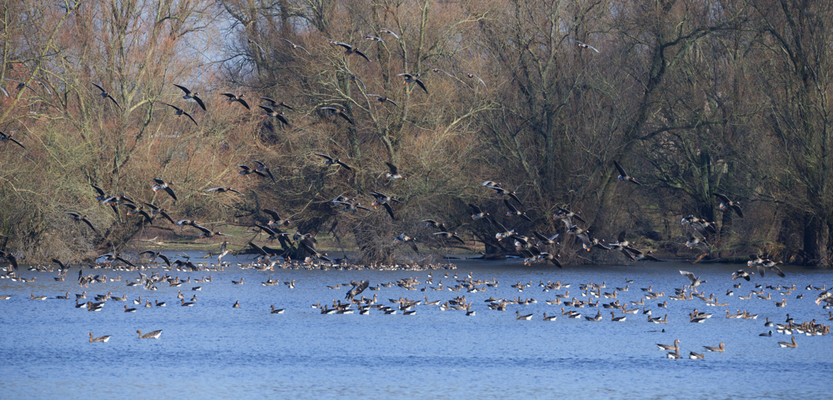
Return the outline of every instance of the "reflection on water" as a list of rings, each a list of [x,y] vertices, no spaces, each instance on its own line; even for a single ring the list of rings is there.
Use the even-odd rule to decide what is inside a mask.
[[[193,281],[178,288],[161,286],[157,292],[126,286],[126,278],[136,278],[137,273],[121,273],[122,281],[93,284],[87,291],[90,299],[96,294],[127,295],[129,302],[108,301],[101,313],[75,309],[73,301],[51,299],[59,294],[82,292],[72,278],[56,283],[50,274],[23,272],[24,277],[39,277],[33,284],[0,280],[0,294],[12,294],[12,299],[0,302],[0,351],[3,398],[88,398],[94,396],[188,398],[270,397],[287,398],[543,398],[566,397],[615,398],[774,398],[822,395],[830,390],[827,381],[833,372],[831,336],[796,336],[798,349],[780,349],[776,342],[790,339],[764,325],[765,317],[782,324],[788,313],[796,322],[813,321],[829,324],[827,311],[812,303],[820,291],[804,289],[831,283],[829,272],[786,267],[787,278],[757,277],[735,289],[730,274],[740,266],[672,263],[569,267],[562,270],[523,266],[516,262],[462,261],[456,271],[433,271],[433,285],[425,284],[429,272],[385,271],[319,271],[283,270],[264,272],[234,268],[212,273],[212,283],[192,283],[207,273],[170,273]],[[391,306],[389,299],[449,300],[465,294],[477,316],[466,317],[464,311],[442,311],[436,306],[417,305],[415,315],[386,315],[374,309],[370,315],[322,315],[310,305],[343,300],[349,286],[334,290],[326,287],[366,279],[374,285],[417,276],[423,286],[455,286],[454,272],[462,279],[471,271],[475,279],[497,279],[498,287],[475,293],[427,290],[410,291],[396,286],[360,294]],[[563,293],[584,301],[579,283],[605,283],[604,293],[629,286],[614,299],[594,299],[601,303],[638,301],[649,285],[666,296],[644,301],[655,317],[668,314],[668,324],[650,324],[640,310],[622,322],[610,322],[610,308],[576,308],[585,316],[601,311],[604,321],[593,322],[561,316],[561,306],[544,303]],[[673,301],[667,298],[689,281],[677,272],[682,268],[709,282],[700,287],[729,306],[709,308],[701,299]],[[682,355],[724,342],[726,353],[705,353],[705,360],[668,360],[655,343],[671,344],[679,338]],[[771,300],[737,298],[755,289],[755,283],[798,287],[788,295],[768,288]],[[536,299],[536,303],[508,306],[505,312],[489,310],[485,298]],[[760,316],[756,320],[725,319],[725,310],[744,310]],[[690,324],[688,314],[695,308],[715,315],[703,324]],[[269,277],[283,281],[296,279],[296,288],[259,285]],[[136,331],[164,330],[159,340],[137,340]],[[569,288],[544,292],[539,281],[570,283]],[[107,344],[88,343],[88,333],[113,336]],[[178,290],[189,300],[196,294],[195,307],[179,307]],[[145,300],[166,301],[167,308],[144,308]],[[531,321],[516,321],[515,311],[535,314]],[[532,284],[521,292],[509,286],[519,282]],[[270,305],[287,310],[283,315],[269,314]],[[45,301],[28,300],[30,293],[51,297]],[[559,316],[556,322],[543,322],[543,313]],[[137,313],[124,313],[124,304],[137,308]],[[787,298],[787,306],[779,309],[774,303]],[[771,329],[773,337],[758,337]],[[245,277],[244,285],[230,284]],[[667,300],[667,310],[656,306]],[[142,305],[131,303],[141,295]]]

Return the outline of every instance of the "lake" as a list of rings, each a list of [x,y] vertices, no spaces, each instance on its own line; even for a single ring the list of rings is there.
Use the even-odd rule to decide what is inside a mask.
[[[433,284],[427,285],[429,271],[333,271],[279,270],[264,272],[233,266],[222,272],[172,272],[168,274],[193,281],[178,288],[161,283],[156,291],[126,286],[126,280],[138,278],[138,272],[83,271],[122,277],[120,282],[94,283],[82,290],[75,281],[78,269],[72,267],[65,282],[54,282],[55,273],[21,272],[22,277],[38,277],[29,283],[0,279],[0,294],[13,296],[0,302],[0,374],[0,397],[5,399],[50,398],[345,398],[407,399],[514,398],[795,398],[829,396],[833,371],[833,341],[830,336],[795,335],[798,348],[780,348],[777,343],[791,338],[763,325],[766,317],[780,325],[789,315],[798,323],[814,320],[829,325],[828,311],[813,303],[820,291],[804,289],[808,285],[833,287],[830,271],[785,267],[786,278],[753,275],[751,282],[731,280],[731,272],[746,265],[694,265],[678,262],[556,267],[525,266],[518,260],[495,262],[465,260],[456,262],[457,270],[432,270]],[[335,299],[343,301],[349,287],[326,288],[365,279],[373,286],[415,276],[421,283],[416,288],[456,285],[455,272],[462,281],[471,272],[474,279],[497,280],[499,285],[475,293],[405,289],[394,285],[357,296],[377,297],[381,304],[395,306],[388,299],[446,300],[465,295],[477,315],[422,304],[415,307],[415,315],[387,315],[373,308],[369,315],[322,315],[312,304],[332,305]],[[610,311],[622,317],[621,310],[546,304],[560,294],[601,303],[639,301],[648,285],[665,296],[643,302],[656,318],[667,314],[667,324],[652,324],[641,311],[622,322],[611,322]],[[701,299],[674,301],[668,297],[688,282],[681,269],[708,281],[699,288],[729,305],[711,308]],[[128,302],[108,301],[99,313],[74,308],[74,294],[86,290],[89,301],[97,294],[128,295]],[[755,283],[798,287],[787,296],[768,288],[771,300],[737,298],[755,290]],[[580,284],[605,282],[603,293],[630,286],[612,299],[581,296]],[[508,305],[505,311],[490,310],[485,301],[488,297],[534,299],[537,303]],[[655,344],[671,344],[679,338],[681,359],[671,360]],[[701,324],[688,322],[694,308],[715,315]],[[758,319],[726,319],[726,310],[759,314]],[[295,290],[283,285],[261,286],[269,278],[296,282]],[[545,292],[540,283],[560,281],[571,287]],[[163,329],[160,339],[138,339],[137,330],[147,332]],[[88,333],[112,336],[108,343],[88,343]],[[725,342],[725,353],[705,352],[702,346],[715,346]],[[561,313],[561,308],[582,312],[582,318],[572,319]],[[166,307],[143,308],[145,300],[168,302]],[[179,290],[188,302],[196,294],[194,307],[180,307]],[[689,351],[706,354],[703,360],[688,360]],[[599,311],[605,319],[598,322],[584,320]],[[213,282],[193,283],[194,279],[212,274]],[[516,320],[516,312],[533,315],[532,320]],[[270,314],[270,305],[286,309],[284,314]],[[45,301],[29,300],[30,294],[49,296]],[[532,282],[521,292],[509,285]],[[557,321],[543,321],[544,313],[558,316]],[[135,313],[124,313],[124,305],[137,308]],[[70,291],[70,300],[53,299]],[[142,295],[142,306],[129,301]],[[775,307],[784,298],[787,307]],[[656,306],[667,300],[667,309]],[[244,285],[230,283],[244,278]],[[771,330],[772,337],[758,336]]]

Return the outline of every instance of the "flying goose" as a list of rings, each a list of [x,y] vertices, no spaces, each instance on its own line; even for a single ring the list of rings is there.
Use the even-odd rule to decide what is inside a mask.
[[[308,54],[311,55],[311,54],[308,50],[301,46],[294,43],[287,39],[283,38],[277,38],[284,41],[288,43],[292,49],[299,49],[299,48],[304,51]]]
[[[719,208],[721,211],[725,211],[730,208],[734,210],[739,217],[743,218],[743,213],[739,202],[731,201],[726,195],[718,193],[713,194],[720,199],[721,203],[719,204]]]
[[[175,111],[175,115],[179,116],[184,115],[188,117],[195,125],[196,126],[198,126],[198,124],[195,120],[189,113],[174,105],[168,103],[162,102],[161,103],[170,107],[174,109]]]
[[[7,134],[1,131],[0,132],[0,142],[4,142],[5,143],[9,141],[10,141],[18,145],[22,148],[25,149],[25,148],[20,142],[13,138],[13,134]]]
[[[579,48],[584,49],[590,49],[597,52],[598,53],[600,53],[600,51],[596,48],[583,42],[576,40],[574,40],[574,41]]]
[[[288,126],[290,125],[283,112],[279,112],[270,107],[261,105],[259,107],[266,111],[266,114],[263,115],[264,118],[271,117],[276,118],[284,124]]]
[[[331,165],[339,165],[343,167],[348,170],[352,170],[352,168],[348,165],[343,162],[339,159],[335,159],[328,155],[318,153],[314,154],[325,159],[324,161],[326,165],[330,166]]]
[[[399,36],[394,32],[386,28],[379,28],[379,30],[380,32],[389,34],[393,36],[397,39],[399,39]]]
[[[83,222],[89,226],[93,231],[97,233],[97,231],[89,220],[88,221],[87,215],[83,215],[83,216],[78,213],[74,212],[65,212],[65,214],[67,214],[71,216],[72,223],[73,222],[77,223],[79,222]]]
[[[120,109],[118,110],[122,110],[122,109],[118,102],[101,86],[95,83],[90,82],[102,92],[100,94],[102,98],[108,98]]]
[[[406,84],[410,86],[411,83],[415,83],[421,87],[425,92],[427,95],[427,89],[425,85],[419,78],[420,74],[414,75],[413,75],[406,73],[401,73],[396,75],[397,76],[402,76],[403,78],[403,83]]]
[[[250,109],[250,108],[247,102],[243,99],[243,95],[242,94],[238,96],[232,93],[221,93],[222,96],[226,96],[226,100],[229,102],[237,102],[244,106],[246,109]]]
[[[192,100],[196,101],[201,108],[206,112],[206,107],[202,99],[198,97],[198,92],[192,92],[187,88],[181,85],[173,84],[175,86],[180,89],[184,92],[183,99],[188,100]]]
[[[639,182],[634,178],[628,175],[620,164],[614,160],[613,162],[617,170],[619,171],[620,175],[618,176],[618,180],[624,182],[629,181],[635,184],[640,185],[642,184]]]
[[[152,189],[155,193],[160,190],[163,190],[169,194],[174,201],[177,201],[177,198],[174,192],[170,186],[171,183],[167,182],[162,179],[157,177],[152,180],[156,183],[152,185]]]

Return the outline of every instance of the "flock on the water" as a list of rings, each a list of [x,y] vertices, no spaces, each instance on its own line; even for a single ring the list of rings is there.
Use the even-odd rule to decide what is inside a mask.
[[[489,312],[514,311],[514,319],[553,322],[561,318],[591,322],[645,323],[680,326],[689,323],[706,323],[713,315],[730,320],[757,320],[759,316],[742,309],[732,312],[730,308],[744,301],[773,303],[773,310],[787,309],[787,297],[796,299],[789,303],[810,306],[810,301],[829,310],[833,309],[833,293],[824,286],[768,285],[757,284],[744,295],[740,295],[744,281],[751,282],[753,272],[740,270],[732,274],[733,283],[722,297],[735,299],[732,306],[714,293],[706,294],[704,287],[715,286],[688,271],[678,271],[686,279],[680,288],[669,288],[669,295],[651,286],[639,289],[633,288],[634,280],[627,280],[624,286],[609,287],[606,282],[577,284],[578,293],[570,294],[571,284],[560,282],[516,282],[507,286],[496,279],[475,279],[473,272],[463,277],[453,272],[442,273],[437,270],[455,268],[450,265],[426,265],[421,267],[428,272],[424,277],[412,276],[393,281],[373,284],[367,280],[338,283],[317,288],[318,293],[334,290],[344,292],[344,297],[311,305],[315,312],[326,315],[343,314],[415,315],[419,310],[429,316],[438,312],[458,312],[466,316],[475,316],[480,308]],[[128,295],[100,294],[87,301],[87,290],[74,295],[69,292],[52,297],[30,293],[29,301],[75,300],[74,308],[91,312],[101,312],[109,302],[131,302],[135,306],[123,305],[124,313],[136,313],[146,309],[165,307],[167,302],[149,298],[158,290],[163,290],[159,296],[168,296],[177,288],[175,304],[181,307],[201,307],[196,292],[204,293],[212,290],[213,285],[235,285],[245,289],[249,283],[243,276],[238,280],[221,278],[233,270],[254,270],[266,277],[275,271],[263,264],[221,263],[199,263],[199,269],[212,272],[199,278],[180,278],[177,273],[191,274],[194,270],[184,265],[177,266],[142,264],[137,266],[104,264],[96,268],[120,274],[115,278],[102,274],[85,275],[80,270],[76,282],[67,281],[67,285],[79,284],[84,290],[105,283],[109,289],[123,281],[128,290],[139,291],[138,297],[131,299]],[[789,341],[777,341],[778,347],[797,348],[796,335],[821,336],[830,334],[830,327],[813,319],[809,321],[796,321],[787,313],[783,323],[770,322],[771,314],[762,325],[764,330],[759,336],[772,337],[772,331],[790,336]],[[671,344],[656,344],[657,348],[667,351],[666,358],[704,359],[704,352],[730,352],[733,344],[699,345],[687,355],[680,352],[680,339]],[[533,298],[520,296],[533,290],[551,298],[543,301],[550,310],[538,315],[522,312],[523,307],[539,303]],[[280,281],[270,277],[259,284],[265,287],[287,287],[283,295],[270,291],[270,297],[285,297],[301,283],[295,279]],[[56,273],[55,281],[65,281],[68,265],[29,267],[32,272]],[[0,278],[31,285],[39,277],[25,278],[9,267]],[[276,308],[273,304],[263,308],[263,314],[305,313],[303,309]],[[695,302],[685,316],[680,307],[668,312],[668,301]],[[126,337],[126,332],[96,337],[89,331],[89,343],[107,343],[113,336]],[[134,336],[143,339],[160,339],[162,329],[144,333],[137,329]],[[717,307],[724,310],[726,315],[701,311],[705,307]],[[120,273],[137,273],[138,278],[123,279]],[[238,300],[229,306],[234,309],[247,308]],[[516,291],[519,295],[513,297],[506,296],[506,291]],[[421,292],[415,296],[406,296],[407,291]],[[2,295],[0,300],[10,300],[12,295]],[[827,319],[833,321],[833,311],[829,311]],[[804,292],[817,294],[805,299]],[[362,266],[353,266],[352,270],[362,270]],[[182,290],[194,293],[189,298]]]

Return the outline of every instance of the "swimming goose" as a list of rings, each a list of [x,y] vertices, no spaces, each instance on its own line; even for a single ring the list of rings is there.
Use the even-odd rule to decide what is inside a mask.
[[[128,308],[128,307],[126,304],[124,307],[125,313],[135,313],[137,311],[136,308]]]
[[[676,351],[667,353],[666,357],[670,359],[678,359],[682,358],[678,351],[678,350]]]
[[[614,312],[611,312],[611,320],[615,322],[623,322],[626,320],[626,316],[618,317],[615,316]],[[636,311],[638,310],[633,310]]]
[[[47,296],[46,295],[40,296],[34,296],[34,295],[30,293],[30,299],[33,300],[46,300],[47,298]]]
[[[520,315],[519,311],[516,311],[516,319],[519,320],[531,320],[533,315],[534,314]]]
[[[161,336],[162,330],[153,331],[143,335],[140,329],[135,332],[139,335],[139,338],[144,339],[157,339]]]
[[[673,350],[678,351],[679,349],[679,344],[680,340],[676,339],[673,345],[656,344],[659,350],[664,350],[668,351],[669,350]]]
[[[193,307],[195,303],[193,302],[185,302],[185,300],[183,299],[181,299],[181,306],[186,307]]]
[[[602,320],[602,316],[600,312],[598,310],[597,313],[595,316],[591,317],[589,316],[585,316],[585,319],[589,321],[600,321]]]
[[[724,344],[725,343],[721,342],[718,347],[704,346],[703,346],[707,351],[714,352],[724,352],[725,348],[724,349]]]
[[[545,311],[543,318],[544,321],[556,321],[557,317],[556,315],[548,316],[547,315]]]
[[[759,334],[759,336],[770,337],[772,336],[772,332],[771,330],[766,333],[763,333]]]
[[[270,313],[273,314],[283,314],[285,310],[286,309],[276,309],[275,310],[274,305],[270,305],[271,309]]]
[[[692,359],[704,359],[704,354],[699,354],[692,351],[691,351],[689,355],[689,358]]]
[[[92,343],[106,343],[111,337],[111,335],[107,335],[95,338],[94,339],[93,335],[91,331],[89,334],[89,342]]]
[[[70,297],[70,293],[68,292],[67,291],[65,295],[59,295],[55,297],[55,299],[68,300]]]
[[[230,281],[234,284],[238,285],[242,285],[244,281],[244,278],[242,278],[238,281],[231,280],[233,281]]]
[[[791,342],[778,342],[778,345],[783,348],[797,348],[797,344],[794,336],[791,336]]]
[[[236,301],[233,306],[233,308],[240,308],[239,301]]]

